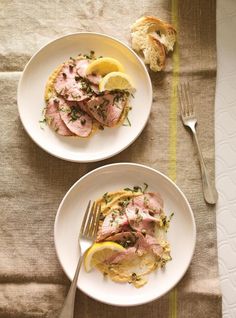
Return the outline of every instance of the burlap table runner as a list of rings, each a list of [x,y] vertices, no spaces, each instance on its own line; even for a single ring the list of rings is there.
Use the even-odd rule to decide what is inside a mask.
[[[186,194],[193,208],[197,225],[197,244],[193,260],[187,274],[173,291],[158,300],[146,305],[130,308],[119,308],[98,303],[78,291],[76,302],[76,317],[90,318],[97,317],[125,317],[129,318],[148,317],[177,317],[181,318],[196,317],[221,317],[221,298],[218,285],[215,213],[214,207],[207,206],[203,200],[200,175],[196,152],[194,152],[190,135],[183,127],[178,114],[178,107],[174,89],[180,80],[186,79],[191,82],[199,123],[199,138],[208,167],[213,175],[214,171],[214,103],[216,68],[215,28],[215,0],[173,1],[162,0],[118,1],[53,1],[1,0],[0,5],[0,96],[1,114],[0,119],[1,157],[0,164],[1,168],[0,243],[0,317],[57,317],[68,289],[69,283],[60,266],[56,257],[53,240],[53,227],[56,210],[64,194],[77,179],[94,168],[111,162],[130,161],[146,164],[163,172],[173,178]],[[16,97],[17,84],[24,66],[34,52],[44,44],[58,36],[79,31],[95,31],[114,36],[128,44],[130,25],[139,17],[147,14],[155,15],[165,20],[173,22],[178,29],[179,39],[174,55],[168,61],[165,72],[157,74],[151,73],[154,93],[154,98],[151,116],[147,126],[142,134],[134,144],[120,154],[106,161],[92,164],[77,164],[62,161],[47,154],[34,144],[23,129],[17,112]]]

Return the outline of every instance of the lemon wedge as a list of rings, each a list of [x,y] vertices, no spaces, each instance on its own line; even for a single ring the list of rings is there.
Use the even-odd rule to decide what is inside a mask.
[[[125,250],[125,248],[119,244],[114,242],[103,242],[99,243],[94,243],[87,251],[85,255],[84,262],[85,269],[88,273],[92,268],[98,264],[103,262],[106,259],[113,255],[113,254],[117,252],[121,252]]]
[[[127,74],[120,72],[111,72],[104,77],[99,84],[99,90],[102,91],[108,90],[109,91],[117,89],[122,90],[131,90],[133,87],[132,82],[130,78]]]
[[[124,72],[124,68],[122,64],[117,60],[113,58],[107,57],[103,57],[105,58],[100,58],[90,63],[86,70],[86,74],[88,75],[93,73],[96,74],[103,76],[111,72],[117,71],[122,72]]]

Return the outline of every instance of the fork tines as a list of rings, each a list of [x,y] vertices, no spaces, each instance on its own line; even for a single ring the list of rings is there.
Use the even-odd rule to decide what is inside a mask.
[[[92,206],[90,209],[91,202],[90,200],[86,209],[81,227],[80,234],[91,239],[94,239],[97,233],[98,228],[99,224],[100,215],[101,211],[101,206],[95,202],[93,202]]]
[[[193,102],[192,95],[190,90],[189,83],[184,82],[179,85],[177,89],[178,93],[179,101],[180,107],[181,105],[181,110],[182,116],[191,116],[194,112]]]

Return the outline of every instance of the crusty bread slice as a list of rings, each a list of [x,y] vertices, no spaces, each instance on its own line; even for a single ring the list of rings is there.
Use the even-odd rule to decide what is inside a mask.
[[[173,51],[174,45],[176,41],[176,30],[170,24],[166,23],[155,17],[150,16],[146,16],[139,19],[132,25],[131,30],[131,42],[132,48],[138,52],[143,52],[146,64],[150,64],[150,68],[154,71],[159,71],[163,69],[165,65],[165,60],[166,56],[165,52]]]
[[[166,56],[165,49],[162,43],[157,39],[151,35],[148,35],[146,41],[147,45],[146,46],[143,50],[144,57],[144,61],[146,64],[150,64],[150,69],[156,72],[156,71],[160,71],[164,68],[165,64]]]

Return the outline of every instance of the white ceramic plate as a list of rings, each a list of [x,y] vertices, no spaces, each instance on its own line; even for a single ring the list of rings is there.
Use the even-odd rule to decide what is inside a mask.
[[[127,46],[121,42],[111,37],[102,34],[92,33],[77,33],[62,37],[49,43],[37,52],[28,63],[25,68],[18,86],[18,107],[21,120],[26,131],[36,144],[49,153],[64,160],[79,162],[88,162],[97,161],[108,158],[120,152],[130,145],[139,135],[146,124],[151,110],[152,98],[152,87],[149,75],[143,63],[137,55]],[[130,101],[133,108],[130,112],[129,117],[131,123],[131,127],[122,126],[118,128],[110,129],[105,129],[89,139],[82,139],[74,137],[64,137],[57,134],[45,125],[44,129],[40,128],[39,120],[42,119],[42,110],[45,105],[44,98],[44,93],[46,81],[53,70],[64,61],[68,60],[70,56],[75,57],[79,53],[88,54],[93,49],[97,56],[108,56],[118,59],[124,66],[127,72],[133,80],[136,89],[135,98]]]
[[[65,196],[60,205],[56,217],[54,231],[55,246],[59,260],[67,276],[72,279],[74,274],[79,255],[78,250],[78,235],[84,211],[89,200],[94,200],[101,196],[108,191],[113,191],[127,187],[132,187],[135,185],[141,185],[145,182],[149,185],[148,190],[160,192],[164,200],[164,207],[167,214],[174,213],[168,233],[168,239],[171,245],[172,251],[171,253],[173,260],[167,263],[165,270],[154,271],[149,277],[148,283],[138,290],[133,285],[117,283],[104,279],[102,274],[96,270],[86,274],[83,266],[78,281],[78,287],[85,293],[95,299],[108,304],[123,306],[129,306],[141,304],[151,301],[160,297],[166,293],[177,284],[186,271],[192,258],[195,246],[196,236],[196,228],[193,213],[189,204],[186,198],[179,188],[168,178],[159,172],[155,170],[142,165],[127,163],[119,163],[101,167],[87,174],[74,184]]]

